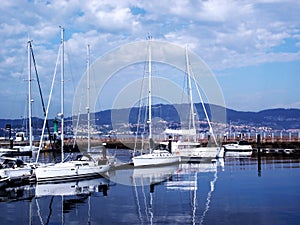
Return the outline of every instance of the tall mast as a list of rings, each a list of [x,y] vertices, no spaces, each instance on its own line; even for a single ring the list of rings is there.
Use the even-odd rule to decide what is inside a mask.
[[[87,45],[87,105],[86,110],[87,108],[88,122],[88,153],[90,150],[91,143],[90,138],[90,45]]]
[[[193,102],[192,90],[191,79],[190,70],[190,66],[188,54],[188,49],[186,45],[186,52],[185,50],[186,60],[187,76],[188,88],[188,92],[190,108],[190,113],[189,126],[189,130],[191,129],[191,125],[194,133],[195,130],[195,114]],[[194,134],[194,141],[196,141],[196,137]],[[190,138],[188,135],[188,139]]]
[[[195,83],[195,86],[197,90],[205,115],[210,129],[210,134],[211,134],[216,145],[217,145],[217,142],[215,137],[213,131],[209,117],[206,109],[205,106],[204,102],[197,84],[196,83],[194,75],[192,77],[190,72],[190,65],[188,57],[188,52],[186,47],[186,56],[187,68],[189,87],[189,92],[190,98],[191,110],[192,124],[194,131],[196,131],[195,126],[195,118],[194,120],[195,113],[193,105],[192,97],[191,80],[191,76],[193,79]],[[194,141],[196,141],[196,135],[194,135]]]
[[[31,41],[28,41],[27,45],[28,57],[28,111],[29,135],[29,140],[30,150],[32,150],[32,118],[31,99],[31,47]]]
[[[149,144],[151,149],[152,130],[152,73],[151,50],[151,40],[152,38],[150,34],[148,38],[149,39],[148,50],[148,58],[149,56],[148,63],[148,74],[149,72],[148,79],[149,79],[148,84],[148,105],[149,109],[148,114],[149,112],[148,116],[149,120],[148,119],[149,129],[149,139],[150,143]]]
[[[64,29],[61,25],[60,27],[61,31],[61,161],[64,161]]]

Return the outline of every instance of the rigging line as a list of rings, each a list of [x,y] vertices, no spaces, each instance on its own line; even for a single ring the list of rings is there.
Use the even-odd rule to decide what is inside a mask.
[[[66,61],[68,72],[69,75],[70,73],[70,77],[67,81],[72,84],[72,87],[73,91],[76,91],[77,85],[77,80],[81,78],[77,78],[82,76],[80,75],[82,74],[77,73],[81,70],[77,68],[80,66],[77,66],[81,64],[77,62],[79,61],[73,58],[72,55],[74,56],[74,52],[68,43],[69,42],[65,42],[64,45],[65,51],[64,51],[66,58],[65,62]],[[75,74],[74,72],[75,69]]]
[[[34,55],[32,44],[33,43],[29,42],[31,54],[33,60],[34,70],[35,68],[36,77],[38,85],[39,92],[41,100],[42,107],[43,109],[44,117],[46,116],[46,112],[45,105],[44,101],[41,87],[39,78],[37,69],[36,62]],[[46,127],[48,132],[50,143],[50,145],[53,149],[52,143],[52,139],[49,126],[48,121],[46,121]]]
[[[208,116],[208,114],[205,106],[204,103],[203,99],[198,86],[196,81],[194,73],[191,70],[192,77],[196,87],[198,95],[199,95],[200,99],[205,115],[208,122],[209,128],[210,128],[210,132],[213,138],[216,145],[217,145],[217,142],[214,134],[213,129],[211,125],[211,122]]]
[[[78,114],[76,124],[74,138],[73,145],[73,149],[75,149],[77,138],[79,123],[80,119],[80,115],[81,109],[80,111],[81,107],[82,101],[80,100],[78,112],[77,112]],[[81,100],[83,96],[82,94],[81,98]]]
[[[9,103],[13,102],[15,103],[13,107],[11,108],[16,112],[22,111],[18,108],[21,104],[15,104],[18,102],[18,98],[21,96],[24,96],[26,103],[27,101],[27,91],[26,94],[21,90],[24,90],[24,85],[23,87],[24,81],[25,71],[25,59],[24,57],[20,57],[20,61],[19,65],[21,65],[19,69],[15,72],[19,75],[15,78],[19,81],[17,83],[16,81],[16,86],[14,90],[13,94],[9,93],[9,98],[11,98],[11,101],[10,99],[6,99],[4,100],[8,100]],[[26,123],[25,119],[27,115],[27,103],[26,106],[24,110],[24,112],[21,116],[21,119],[25,118],[24,119],[22,122],[22,126],[26,127]],[[9,116],[11,116],[11,111],[9,111]],[[22,102],[24,102],[24,100],[22,97]],[[2,101],[3,104],[3,98],[1,101]]]
[[[148,115],[147,117],[148,113],[148,109],[147,105],[145,106],[144,107],[144,114],[143,119],[144,117],[143,130],[143,134],[146,134],[147,125],[147,121]],[[150,148],[150,140],[149,142],[149,150]],[[144,137],[142,140],[144,141]]]
[[[189,117],[188,129],[190,130],[192,125],[192,129],[195,130],[195,113],[193,100],[192,89],[191,80],[191,76],[190,72],[191,68],[188,55],[188,49],[186,46],[186,55],[185,53],[186,61],[186,67],[187,79],[188,85],[187,83],[188,89],[188,94],[189,100],[188,102],[190,106],[189,109],[190,110]],[[196,142],[196,136],[194,136],[194,142]],[[190,141],[190,134],[188,137],[188,141]]]
[[[144,88],[143,89],[144,85],[144,82],[146,74],[146,64],[145,62],[144,64],[144,70],[143,75],[142,82],[140,90],[139,104],[138,113],[137,126],[135,140],[134,149],[134,153],[135,153],[137,146],[138,132],[139,132],[141,116],[143,102],[142,101],[143,92]],[[141,149],[143,149],[144,145],[143,147],[143,144]],[[144,129],[145,131],[145,126]],[[146,60],[144,61],[146,62]],[[143,142],[143,139],[142,140]]]
[[[35,164],[38,161],[41,148],[43,139],[44,132],[48,115],[50,104],[52,98],[52,94],[54,86],[56,76],[57,72],[57,69],[59,62],[61,50],[61,46],[60,45],[57,57],[57,59],[54,72],[52,81],[51,88],[49,96],[48,101],[46,112],[46,113],[42,130],[42,134],[40,140],[38,152],[36,157],[36,161]]]
[[[185,105],[184,105],[186,100],[188,101],[188,99],[186,99],[186,93],[188,92],[188,89],[186,85],[188,83],[187,80],[187,75],[186,77],[187,71],[184,72],[183,86],[181,94],[181,103],[183,104],[180,104],[180,112],[184,114],[189,114],[188,109],[190,107],[185,107]],[[182,127],[181,129],[183,129]]]

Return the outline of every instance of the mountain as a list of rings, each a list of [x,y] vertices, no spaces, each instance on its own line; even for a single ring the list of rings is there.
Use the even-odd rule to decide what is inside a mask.
[[[227,120],[235,123],[251,125],[256,127],[263,126],[269,127],[273,129],[279,130],[296,129],[300,129],[300,109],[288,109],[278,108],[276,109],[270,109],[257,112],[244,112],[227,109]]]
[[[247,125],[255,127],[269,127],[276,130],[300,129],[300,109],[286,109],[280,108],[274,109],[270,109],[257,112],[250,112],[238,111],[230,109],[215,105],[211,105],[205,104],[209,117],[211,117],[211,110],[215,113],[226,112],[227,123],[231,122],[232,124],[241,125]],[[159,104],[154,106],[152,110],[154,118],[156,116],[166,121],[173,123],[179,123],[180,119],[179,115],[176,109],[180,108],[188,108],[188,105],[169,105]],[[131,109],[118,109],[113,111],[114,118],[118,118],[118,115],[129,115],[129,119],[130,123],[134,124],[137,122],[138,114],[138,108],[133,108]],[[100,118],[98,125],[111,124],[111,110],[107,110],[96,113],[96,117]],[[204,120],[205,115],[201,104],[199,102],[196,107],[200,120]],[[140,113],[143,115],[145,112]]]
[[[205,105],[208,115],[211,116],[211,111],[218,112],[226,111],[227,123],[231,123],[237,125],[247,125],[255,127],[269,127],[276,130],[300,129],[300,109],[285,109],[281,108],[264,110],[257,112],[246,112],[234,110],[215,105]],[[129,120],[131,124],[136,124],[139,113],[138,108],[122,109],[106,110],[96,113],[91,118],[100,118],[96,121],[96,125],[111,125],[112,115],[113,117],[114,123],[123,122],[125,121],[118,121],[118,118],[122,118],[125,115],[129,115]],[[180,121],[180,117],[178,113],[178,108],[184,108],[188,109],[188,105],[184,104],[180,105],[173,105],[157,104],[152,107],[153,117],[157,117],[169,122],[169,124],[176,126]],[[16,130],[26,126],[24,119],[0,119],[0,131],[5,132],[6,124],[11,124],[12,128]],[[201,121],[205,118],[203,109],[200,103],[195,105]],[[37,118],[33,118],[33,126],[41,128],[43,124],[43,119]],[[145,115],[147,109],[142,109],[140,115]],[[49,126],[53,128],[53,120],[49,120]],[[71,120],[71,118],[66,118],[66,122]],[[72,125],[69,121],[66,126]],[[82,115],[82,117],[86,117],[86,115]],[[187,111],[186,115],[188,115]]]

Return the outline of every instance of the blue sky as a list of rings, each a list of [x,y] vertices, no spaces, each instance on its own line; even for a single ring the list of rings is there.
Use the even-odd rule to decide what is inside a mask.
[[[58,51],[60,36],[59,25],[63,26],[65,30],[66,71],[65,75],[66,97],[66,114],[71,116],[74,91],[86,68],[86,45],[91,44],[91,62],[106,53],[122,45],[141,40],[145,40],[149,32],[155,40],[165,41],[182,46],[186,45],[206,63],[215,75],[223,92],[227,107],[238,110],[249,111],[258,111],[270,108],[300,108],[300,22],[299,18],[300,2],[292,0],[210,0],[188,1],[133,1],[125,0],[119,1],[101,0],[81,1],[77,0],[67,1],[61,0],[49,1],[2,0],[0,6],[0,37],[1,41],[0,58],[0,87],[1,105],[0,118],[18,118],[26,116],[27,70],[27,59],[26,44],[29,37],[33,42],[33,46],[43,90],[46,102],[48,96]],[[34,92],[33,112],[35,116],[42,117],[36,84],[32,81]],[[52,116],[60,111],[59,90],[59,81],[57,81],[51,112]]]

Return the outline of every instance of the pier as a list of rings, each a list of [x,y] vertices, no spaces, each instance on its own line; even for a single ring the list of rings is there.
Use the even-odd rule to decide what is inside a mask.
[[[142,145],[142,140],[138,139],[136,144],[135,142],[135,138],[91,138],[91,146],[98,146],[104,144],[106,148],[115,149],[134,149],[135,146],[138,150]],[[260,145],[262,149],[293,149],[296,151],[300,150],[300,137],[292,138],[263,138],[262,136]],[[76,144],[73,148],[74,139],[69,139],[65,140],[64,145],[65,152],[78,151],[87,147],[87,139],[83,138],[79,138],[76,140]],[[217,138],[218,143],[221,145],[232,143],[241,140],[240,138]],[[60,142],[58,142],[53,145],[53,149],[48,145],[44,144],[42,151],[60,151]],[[256,138],[250,137],[252,138],[243,138],[243,140],[247,140],[253,147],[255,150],[257,147],[257,142]],[[198,139],[198,142],[203,146],[210,145],[210,141],[207,137],[203,139]],[[2,140],[0,143],[0,148],[10,148],[10,142],[6,140]],[[28,142],[22,141],[24,142],[14,142],[13,145],[16,146],[26,146]],[[39,143],[38,141],[34,141],[33,144],[34,146],[38,147]],[[159,139],[161,140],[156,140],[156,144],[162,141],[168,141],[164,139]],[[147,147],[148,143],[144,142],[145,146]]]

